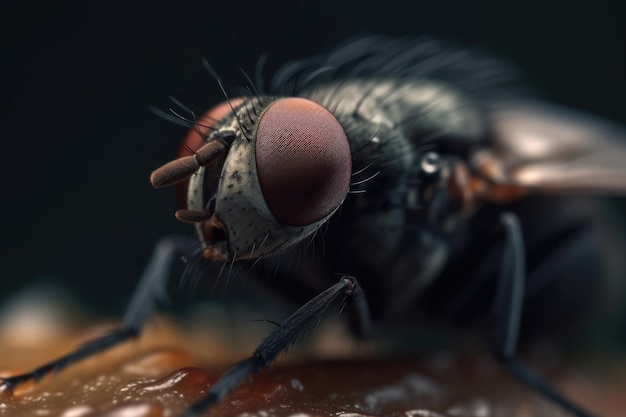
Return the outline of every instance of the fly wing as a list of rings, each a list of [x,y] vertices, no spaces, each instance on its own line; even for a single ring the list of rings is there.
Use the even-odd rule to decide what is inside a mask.
[[[513,186],[544,192],[615,194],[626,194],[626,128],[586,114],[542,103],[517,103],[497,106],[490,115],[494,142],[491,149],[477,152],[474,157],[474,164],[483,177],[495,184]]]

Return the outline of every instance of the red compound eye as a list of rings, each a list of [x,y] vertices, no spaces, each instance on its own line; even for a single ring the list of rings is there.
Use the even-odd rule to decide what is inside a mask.
[[[262,191],[269,207],[278,220],[286,224],[297,226],[312,224],[330,214],[341,204],[349,189],[351,174],[351,154],[346,134],[337,119],[327,110],[318,104],[306,99],[298,98],[284,98],[276,101],[264,113],[259,123],[256,140],[256,160],[259,179]]]

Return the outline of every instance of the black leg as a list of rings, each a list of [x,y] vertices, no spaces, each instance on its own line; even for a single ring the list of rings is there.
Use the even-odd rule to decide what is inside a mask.
[[[158,304],[165,299],[165,289],[172,262],[179,254],[190,255],[195,239],[181,236],[168,236],[159,241],[147,266],[142,275],[125,314],[121,328],[115,330],[109,334],[87,342],[76,350],[66,355],[39,367],[28,373],[0,379],[5,384],[12,389],[24,382],[32,379],[37,381],[52,371],[59,371],[71,364],[113,347],[127,340],[138,336],[143,326]]]
[[[364,332],[368,331],[370,326],[369,313],[364,295],[354,277],[343,277],[339,282],[309,301],[288,318],[261,343],[255,351],[252,356],[234,366],[214,384],[206,395],[189,409],[184,417],[195,417],[220,402],[245,379],[271,365],[280,353],[285,351],[291,347],[319,323],[325,310],[338,296],[345,294],[348,298],[347,302],[353,304],[357,319],[362,321],[357,327]]]
[[[572,402],[522,362],[515,358],[517,347],[524,296],[525,276],[525,257],[522,233],[518,217],[511,213],[506,213],[500,218],[506,231],[506,238],[502,270],[498,286],[494,307],[494,325],[492,339],[492,349],[497,360],[518,379],[574,415],[580,417],[594,417],[591,413]]]

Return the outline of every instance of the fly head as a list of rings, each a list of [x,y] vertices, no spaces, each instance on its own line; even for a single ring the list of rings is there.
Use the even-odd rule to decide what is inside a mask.
[[[248,99],[236,99],[212,109],[195,126],[185,139],[184,146],[193,155],[182,157],[163,166],[153,173],[152,182],[157,187],[187,181],[186,209],[177,211],[177,219],[195,224],[203,249],[203,257],[217,261],[228,261],[255,258],[278,253],[300,242],[314,233],[339,207],[349,192],[352,166],[352,156],[348,140],[341,124],[330,112],[316,102],[302,98],[281,98],[256,97]]]

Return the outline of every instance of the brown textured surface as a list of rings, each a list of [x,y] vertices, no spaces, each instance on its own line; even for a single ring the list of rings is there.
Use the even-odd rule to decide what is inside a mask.
[[[555,416],[567,415],[521,387],[504,375],[492,364],[475,357],[455,358],[440,357],[429,364],[422,360],[310,362],[280,367],[256,378],[252,384],[242,386],[209,415],[215,416],[358,416]],[[123,416],[127,417],[180,415],[219,376],[219,372],[204,370],[180,350],[165,348],[142,352],[113,359],[109,354],[105,360],[91,360],[46,380],[35,387],[30,386],[13,395],[5,390],[0,396],[0,414],[12,416],[41,415],[72,417],[83,416]],[[600,412],[617,417],[625,403],[617,389],[610,389],[606,382],[580,376],[560,377],[563,386]]]
[[[310,341],[310,351],[299,350],[268,373],[264,372],[250,384],[243,384],[222,404],[211,412],[210,416],[341,416],[345,417],[368,416],[476,417],[557,416],[566,415],[513,380],[487,358],[478,354],[462,354],[441,353],[408,359],[380,360],[367,359],[345,340],[341,331],[330,325]],[[200,332],[194,327],[183,328],[167,319],[159,318],[138,343],[128,343],[108,353],[86,360],[40,382],[23,386],[14,393],[6,389],[0,392],[0,415],[13,416],[113,417],[178,416],[191,403],[199,398],[230,364],[243,358],[252,351],[264,331],[258,331],[245,342],[210,329]],[[24,331],[24,322],[15,326],[15,316],[1,324],[0,369],[4,375],[28,369],[67,351],[81,342],[105,331],[103,326],[90,326],[88,331],[64,327],[61,322],[47,324],[57,326],[57,332],[29,336]],[[600,368],[597,360],[587,362],[596,368],[579,364],[576,371],[561,364],[554,372],[552,379],[565,391],[598,413],[608,416],[624,415],[626,400],[622,396],[626,381],[626,368],[604,358],[603,362],[612,366]],[[22,328],[23,341],[16,340],[11,334],[12,327]],[[319,360],[319,356],[344,358],[333,360]],[[310,359],[312,352],[316,352],[318,359]]]

